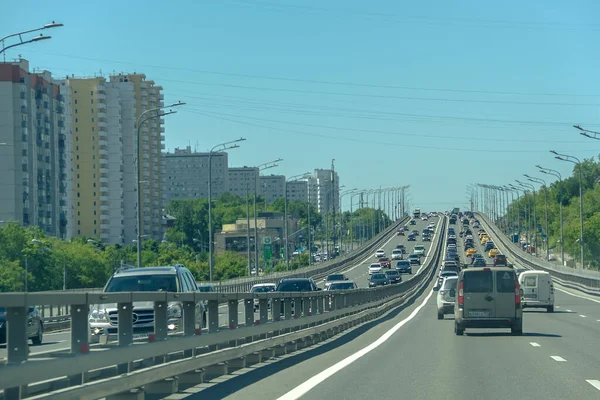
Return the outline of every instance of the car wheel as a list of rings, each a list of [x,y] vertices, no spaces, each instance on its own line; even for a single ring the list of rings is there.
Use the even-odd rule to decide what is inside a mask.
[[[455,321],[455,326],[454,331],[455,329],[455,334],[458,336],[462,336],[464,333],[464,328],[460,327]]]
[[[35,335],[32,339],[32,343],[35,345],[41,345],[43,341],[43,327],[41,322],[39,322],[38,325],[38,330],[36,336]]]
[[[444,314],[445,313],[438,311],[437,316],[438,320],[440,320],[444,319]]]
[[[554,305],[550,306],[547,307],[547,312],[552,313],[554,312]]]

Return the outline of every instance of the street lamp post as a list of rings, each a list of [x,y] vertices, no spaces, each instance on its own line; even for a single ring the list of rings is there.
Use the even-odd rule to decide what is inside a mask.
[[[536,255],[537,253],[537,226],[536,205],[536,192],[535,187],[531,184],[522,182],[518,180],[515,181],[520,184],[523,187],[531,189],[533,194],[533,221],[532,225],[534,238],[534,244]]]
[[[51,39],[51,36],[40,34],[41,35],[28,40],[23,41],[22,35],[30,33],[53,28],[57,27],[61,27],[64,25],[61,23],[56,23],[53,21],[52,23],[46,24],[42,27],[24,31],[8,35],[0,39],[1,44],[2,42],[2,49],[0,49],[0,54],[4,54],[4,61],[6,61],[6,56],[5,51],[11,48],[43,40]],[[8,46],[4,46],[5,40],[12,37],[16,37],[19,36],[19,42]]]
[[[354,250],[354,233],[352,217],[353,211],[353,198],[358,195],[364,195],[365,191],[364,190],[362,191],[351,194],[350,199],[351,199],[350,204],[350,229],[351,247],[351,251]]]
[[[561,174],[557,171],[552,169],[546,168],[541,167],[539,164],[535,166],[540,169],[540,172],[557,177],[559,180],[559,206],[560,232],[561,254],[561,262],[564,267],[564,244],[563,223],[563,214],[562,210],[563,206],[562,189],[562,178]]]
[[[546,258],[548,262],[549,258],[549,245],[548,210],[548,191],[547,184],[543,179],[535,177],[532,177],[526,174],[523,175],[528,178],[528,180],[538,183],[543,184],[544,188],[545,198],[545,217],[546,239],[546,251],[547,255]]]
[[[137,143],[137,217],[137,263],[139,268],[142,268],[142,202],[141,189],[142,179],[141,168],[142,164],[141,159],[140,143],[141,133],[141,128],[144,123],[149,120],[162,117],[167,115],[176,113],[176,111],[160,112],[164,109],[183,105],[186,103],[178,102],[167,106],[158,107],[146,110],[139,115],[136,121],[137,131],[137,135],[136,139]],[[148,116],[149,113],[156,113],[156,114]]]
[[[582,269],[585,268],[584,259],[584,237],[583,239],[584,232],[583,209],[583,197],[582,188],[583,184],[582,179],[582,168],[581,161],[576,157],[558,153],[553,150],[549,151],[554,154],[556,159],[563,161],[570,162],[578,166],[579,172],[579,189],[580,211],[580,249],[581,265]]]
[[[209,152],[208,173],[208,212],[209,238],[208,236],[209,244],[209,281],[213,282],[214,260],[214,241],[213,237],[212,214],[212,155],[216,150],[223,151],[240,147],[236,143],[246,140],[245,138],[240,138],[238,139],[218,144],[211,148]]]
[[[285,230],[284,234],[285,252],[284,251],[286,262],[286,267],[288,271],[290,268],[289,251],[288,224],[287,201],[287,183],[293,181],[301,179],[305,177],[311,173],[307,172],[296,175],[289,178],[284,181],[284,230]]]
[[[277,162],[283,161],[282,157],[275,160],[257,166],[258,172],[255,176],[254,181],[253,211],[254,213],[254,245],[255,247],[254,252],[255,264],[255,268],[258,274],[259,263],[258,248],[258,237],[257,214],[257,206],[256,202],[257,198],[257,193],[256,188],[258,185],[258,178],[261,171],[268,169],[273,168],[278,166]]]
[[[342,200],[345,195],[354,193],[354,192],[359,189],[356,188],[352,188],[354,189],[349,189],[343,192],[339,195],[339,211],[340,219],[339,238],[340,250],[342,250],[343,246],[343,224],[344,222],[342,206]]]

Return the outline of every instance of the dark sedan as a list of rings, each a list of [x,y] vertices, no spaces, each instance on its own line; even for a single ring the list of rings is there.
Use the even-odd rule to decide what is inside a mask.
[[[416,235],[412,234],[411,233],[408,237],[408,241],[416,241]]]
[[[392,282],[390,282],[390,278],[384,273],[374,273],[376,274],[372,274],[369,278],[369,287],[373,287],[380,286],[388,285]]]
[[[402,276],[400,272],[396,270],[388,270],[390,271],[386,271],[385,274],[389,279],[392,284],[402,282]]]
[[[410,261],[406,260],[402,260],[397,262],[395,268],[398,272],[412,274],[412,266]]]
[[[42,344],[43,338],[43,333],[44,329],[41,314],[37,308],[38,307],[28,307],[28,321],[26,334],[28,339],[31,339],[34,345],[38,345]],[[0,343],[6,343],[7,337],[6,307],[0,307]]]

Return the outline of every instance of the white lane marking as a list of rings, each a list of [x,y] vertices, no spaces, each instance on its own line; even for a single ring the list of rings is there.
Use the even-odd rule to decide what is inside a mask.
[[[277,399],[278,400],[296,400],[333,375],[373,350],[385,342],[397,331],[408,322],[413,319],[426,304],[435,292],[431,291],[421,304],[407,317],[398,323],[372,343],[364,348],[340,361],[309,379]]]
[[[600,322],[600,319],[598,319],[597,322]]]
[[[586,318],[586,316],[584,315],[578,315],[581,316],[579,317]]]
[[[598,303],[600,303],[600,300],[593,299],[588,297],[572,293],[568,291],[555,287],[555,290],[557,290],[564,293],[574,297],[576,297],[584,299]]]
[[[568,312],[573,312],[569,309],[565,310]]]
[[[535,342],[530,342],[530,344],[534,347],[541,347],[540,344],[539,344]]]
[[[586,382],[587,382],[597,389],[600,390],[600,380],[586,380]]]
[[[559,306],[555,306],[555,308],[562,308]]]
[[[552,359],[559,362],[566,362],[567,360],[559,356],[551,356]]]

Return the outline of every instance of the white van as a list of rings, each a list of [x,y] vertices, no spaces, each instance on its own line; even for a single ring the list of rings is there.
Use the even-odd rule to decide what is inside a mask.
[[[554,289],[551,276],[548,272],[542,271],[525,271],[520,274],[518,279],[520,286],[523,291],[522,302],[522,308],[546,308],[548,312],[554,312]]]

